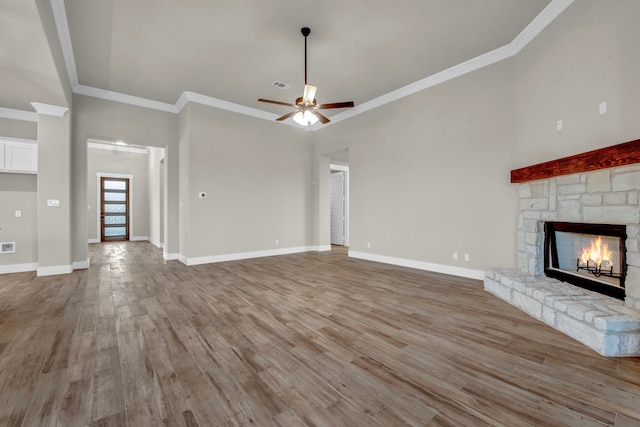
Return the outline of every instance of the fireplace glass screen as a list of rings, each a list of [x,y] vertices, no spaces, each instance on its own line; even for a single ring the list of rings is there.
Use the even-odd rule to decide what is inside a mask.
[[[624,282],[626,270],[625,249],[626,227],[617,225],[547,222],[545,226],[545,275],[618,298],[624,299]]]

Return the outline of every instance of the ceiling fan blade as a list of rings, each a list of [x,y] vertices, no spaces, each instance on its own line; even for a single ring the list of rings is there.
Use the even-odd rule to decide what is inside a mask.
[[[299,111],[293,111],[276,119],[276,121],[281,121],[285,120],[290,117],[291,117]]]
[[[317,89],[318,88],[312,85],[305,84],[303,96],[303,100],[302,101],[304,105],[309,105],[314,103],[315,96]]]
[[[295,107],[295,105],[288,103],[277,101],[270,100],[266,99],[258,99],[259,102],[271,103],[274,104],[292,107]]]
[[[325,124],[330,122],[330,119],[316,111],[311,111],[312,114],[316,115],[321,123]]]
[[[324,109],[345,108],[351,108],[355,105],[353,101],[348,101],[350,102],[344,102],[332,103],[322,104],[317,107],[317,109]]]

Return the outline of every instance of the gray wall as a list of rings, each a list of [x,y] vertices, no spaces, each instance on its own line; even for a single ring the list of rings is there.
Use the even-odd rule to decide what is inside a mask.
[[[189,170],[190,124],[191,122],[190,117],[193,104],[189,102],[181,111],[179,115],[179,210],[179,254],[185,259],[188,253],[189,217],[190,200],[188,196],[190,192],[189,179],[190,175]]]
[[[640,49],[640,28],[636,20],[640,15],[640,2],[633,0],[606,2],[595,0],[581,0],[575,2],[516,57],[517,111],[516,167],[522,167],[640,138]],[[599,116],[598,103],[607,101],[608,113]],[[563,130],[556,131],[556,122],[563,119]]]
[[[71,115],[68,111],[63,117],[39,114],[38,121],[38,163],[37,184],[38,228],[37,232],[38,240],[38,275],[45,275],[69,273],[73,270],[72,245],[73,224],[72,169],[71,128]],[[48,200],[58,200],[58,206],[50,208],[48,204]]]
[[[16,253],[0,255],[0,266],[6,266],[20,264],[37,264],[37,176],[29,174],[0,173],[0,242],[16,241]],[[6,137],[37,140],[37,123],[24,121],[0,118],[0,135]],[[19,218],[15,217],[15,210],[21,210],[23,215]]]
[[[0,242],[16,242],[16,252],[12,254],[0,254],[0,272],[3,266],[22,264],[34,264],[38,262],[37,251],[37,175],[25,174],[0,173]],[[15,210],[20,210],[22,215],[18,219],[15,215]],[[35,269],[32,265],[29,269]]]
[[[0,136],[7,137],[37,140],[37,123],[26,121],[0,118]]]
[[[266,250],[308,246],[307,232],[312,216],[308,209],[312,195],[311,146],[301,142],[302,129],[287,127],[278,124],[192,103],[183,110],[187,124],[180,140],[180,155],[186,170],[181,167],[181,236],[184,240],[180,255],[192,258]],[[199,191],[208,193],[205,199],[198,199]]]
[[[87,198],[88,208],[88,239],[92,241],[101,240],[98,231],[98,203],[99,203],[97,174],[107,175],[111,174],[118,175],[130,175],[134,178],[130,181],[132,194],[130,204],[132,210],[130,234],[130,240],[148,239],[150,235],[150,217],[149,190],[150,186],[148,168],[148,153],[135,153],[123,151],[88,148],[88,174],[87,178],[88,188]]]
[[[515,128],[513,77],[513,61],[504,61],[373,110],[318,132],[316,138],[319,155],[348,147],[350,172],[350,250],[409,260],[481,270],[491,265],[513,265],[516,221],[515,189],[508,184],[509,167],[512,162]],[[470,262],[463,262],[463,253],[470,254]],[[457,262],[452,259],[452,252],[460,253]]]

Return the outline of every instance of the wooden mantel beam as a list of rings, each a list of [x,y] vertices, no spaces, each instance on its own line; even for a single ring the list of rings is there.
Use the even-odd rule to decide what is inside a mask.
[[[627,165],[636,163],[640,163],[640,139],[583,153],[513,170],[511,172],[511,183],[519,183],[542,179],[547,179],[557,176],[596,170]]]

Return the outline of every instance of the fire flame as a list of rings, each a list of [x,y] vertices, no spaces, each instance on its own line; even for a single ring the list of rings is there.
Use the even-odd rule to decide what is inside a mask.
[[[587,264],[587,260],[593,262],[600,267],[601,265],[605,266],[609,263],[612,258],[612,252],[610,251],[607,243],[602,243],[600,235],[596,239],[592,239],[590,243],[590,248],[584,247],[580,259],[583,264]]]

